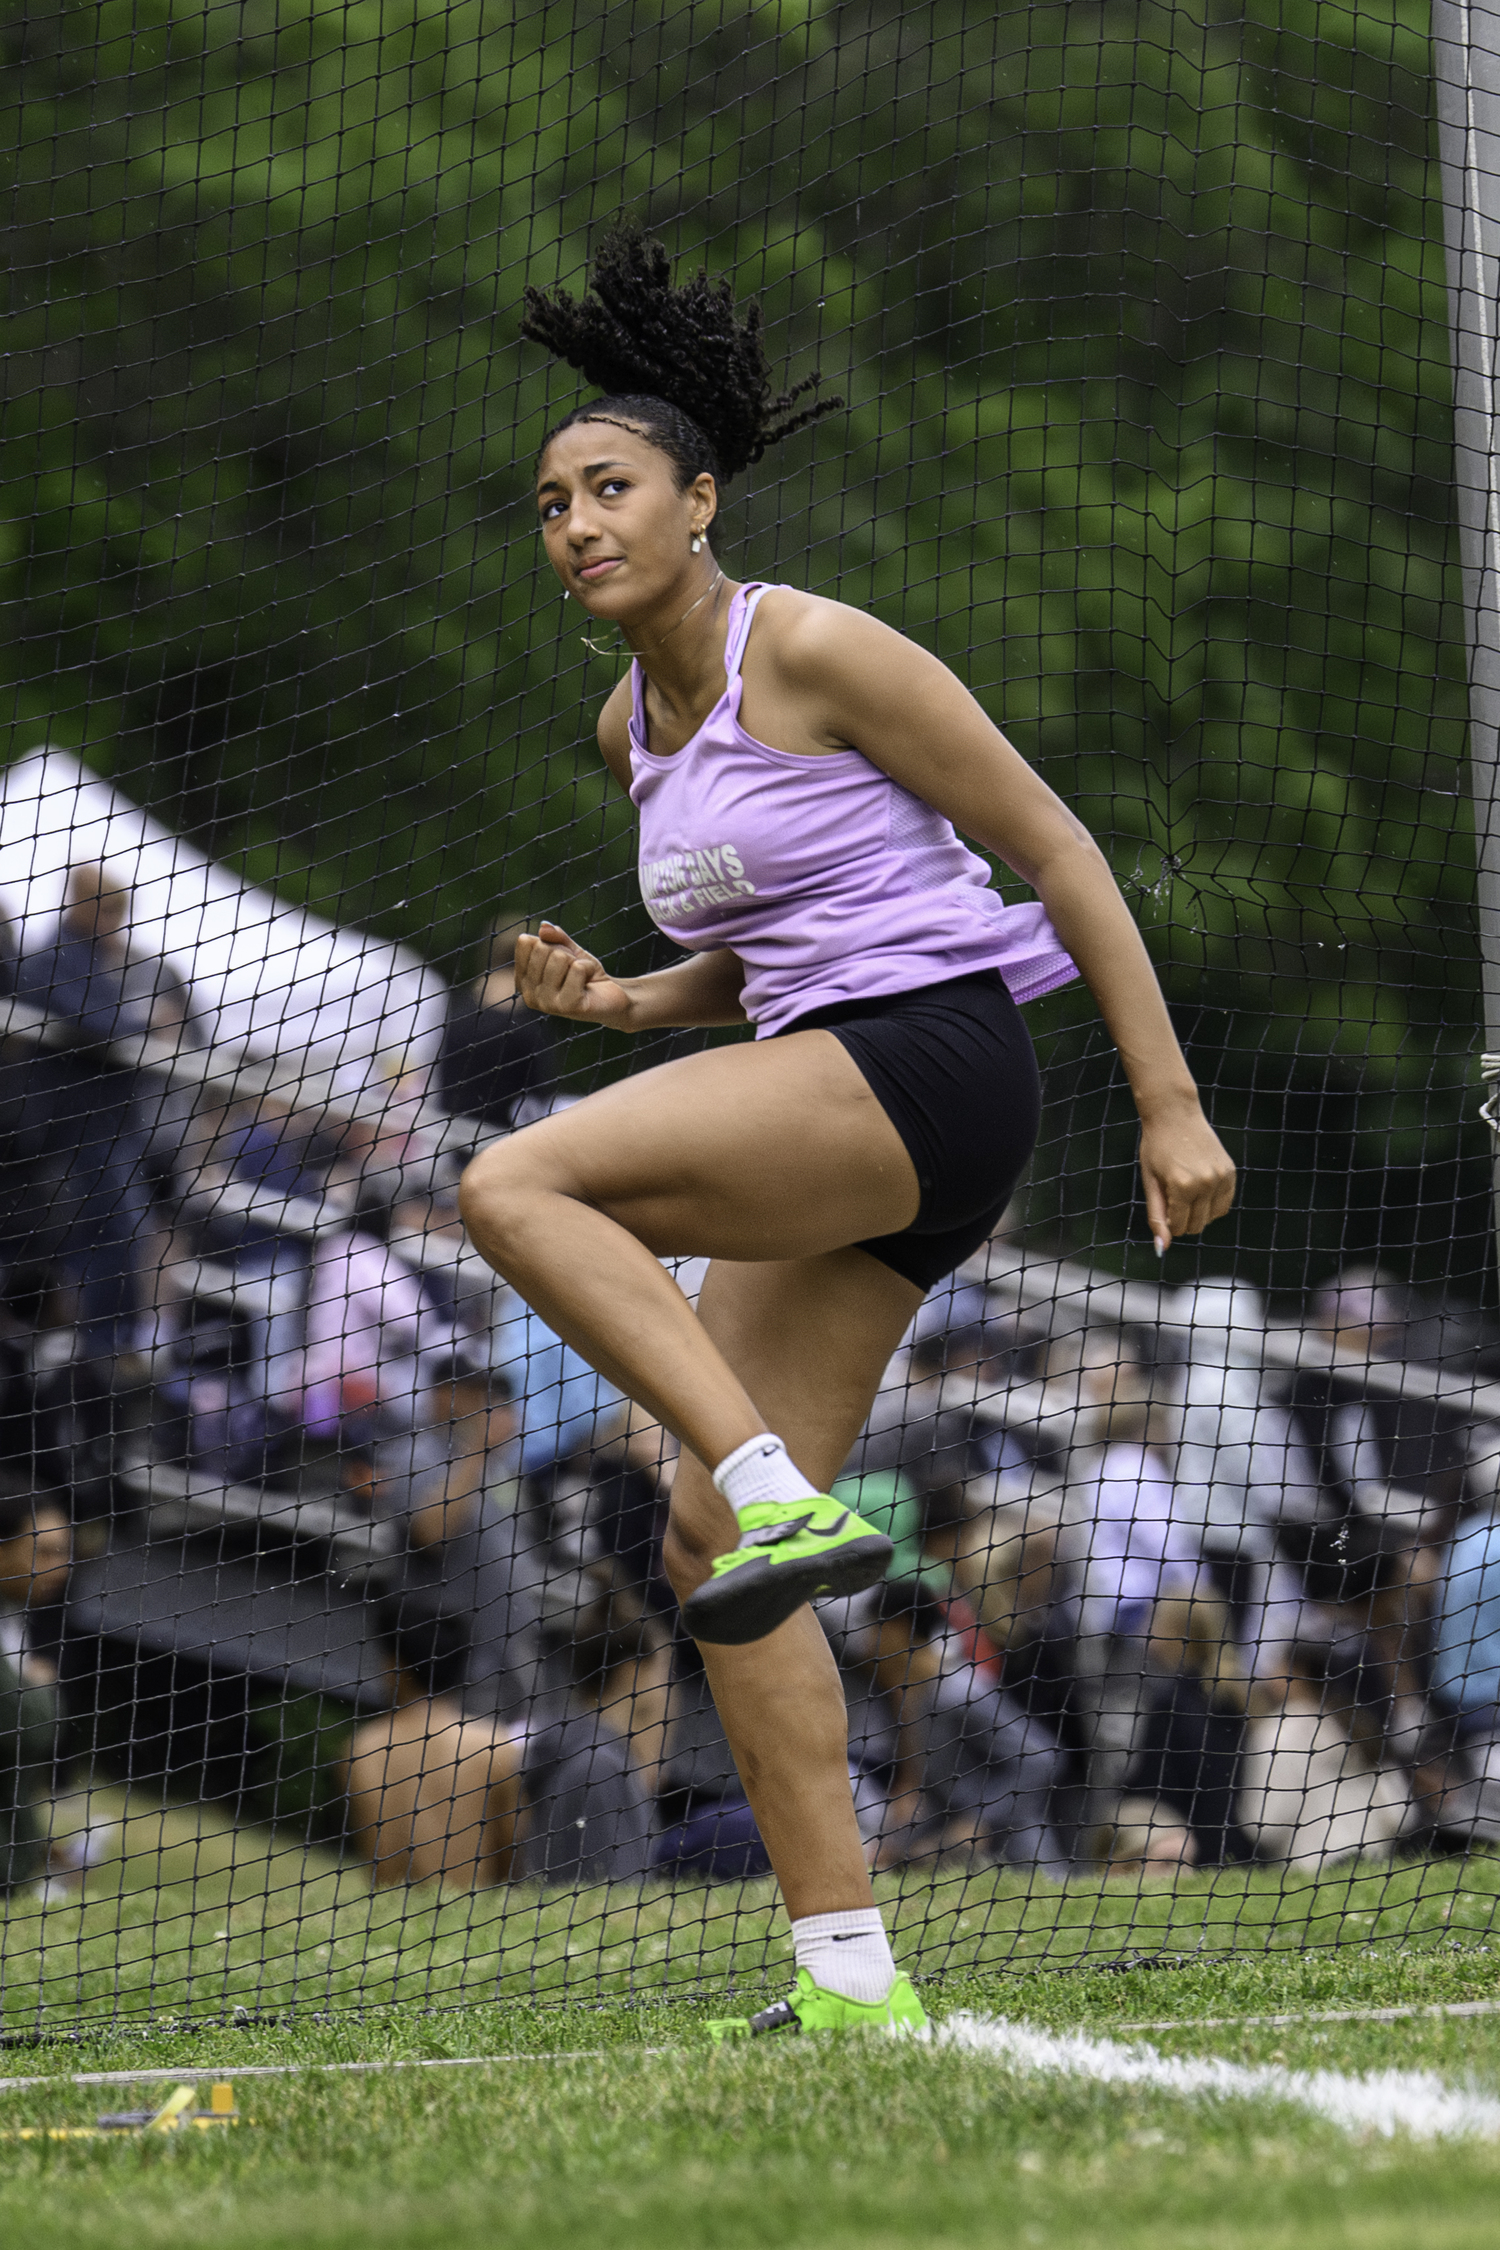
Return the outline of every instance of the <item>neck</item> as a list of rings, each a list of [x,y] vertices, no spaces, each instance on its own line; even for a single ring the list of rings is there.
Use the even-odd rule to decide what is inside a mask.
[[[718,564],[711,559],[707,573],[688,582],[680,594],[656,607],[650,619],[633,619],[623,626],[624,635],[652,687],[670,710],[710,707],[722,691],[729,605],[738,587],[724,577]]]

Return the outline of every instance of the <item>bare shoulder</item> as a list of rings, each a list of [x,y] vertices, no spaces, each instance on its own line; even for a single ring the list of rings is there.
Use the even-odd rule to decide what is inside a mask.
[[[631,675],[627,672],[617,683],[601,711],[597,726],[597,736],[601,752],[613,776],[623,787],[628,787],[630,776],[630,753],[629,726],[632,710]]]
[[[851,668],[861,675],[912,665],[928,668],[938,662],[918,645],[868,613],[844,603],[791,588],[777,587],[760,605],[769,656],[788,685],[805,688]]]

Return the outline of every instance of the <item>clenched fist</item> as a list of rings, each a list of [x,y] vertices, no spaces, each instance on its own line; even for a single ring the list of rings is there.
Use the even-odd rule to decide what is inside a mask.
[[[632,998],[624,986],[611,977],[598,959],[587,952],[556,925],[543,920],[536,935],[522,934],[516,941],[515,969],[517,992],[528,1007],[543,1014],[625,1031],[631,1028]]]

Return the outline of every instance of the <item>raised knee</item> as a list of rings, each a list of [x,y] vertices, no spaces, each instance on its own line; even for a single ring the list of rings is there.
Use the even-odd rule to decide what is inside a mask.
[[[493,1203],[505,1195],[507,1177],[506,1148],[490,1148],[472,1159],[461,1176],[458,1188],[459,1211],[465,1225],[471,1229],[487,1215]]]
[[[514,1238],[544,1184],[535,1177],[535,1168],[521,1159],[509,1143],[485,1151],[470,1162],[460,1179],[458,1196],[460,1214],[468,1232],[488,1256],[500,1251]]]

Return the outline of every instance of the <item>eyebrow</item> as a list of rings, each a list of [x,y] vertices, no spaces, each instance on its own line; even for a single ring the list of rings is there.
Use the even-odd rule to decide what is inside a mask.
[[[607,460],[586,465],[582,473],[586,477],[595,475],[615,467],[629,467],[628,463],[618,460]],[[538,487],[538,497],[547,492],[562,489],[558,479],[548,479]]]

